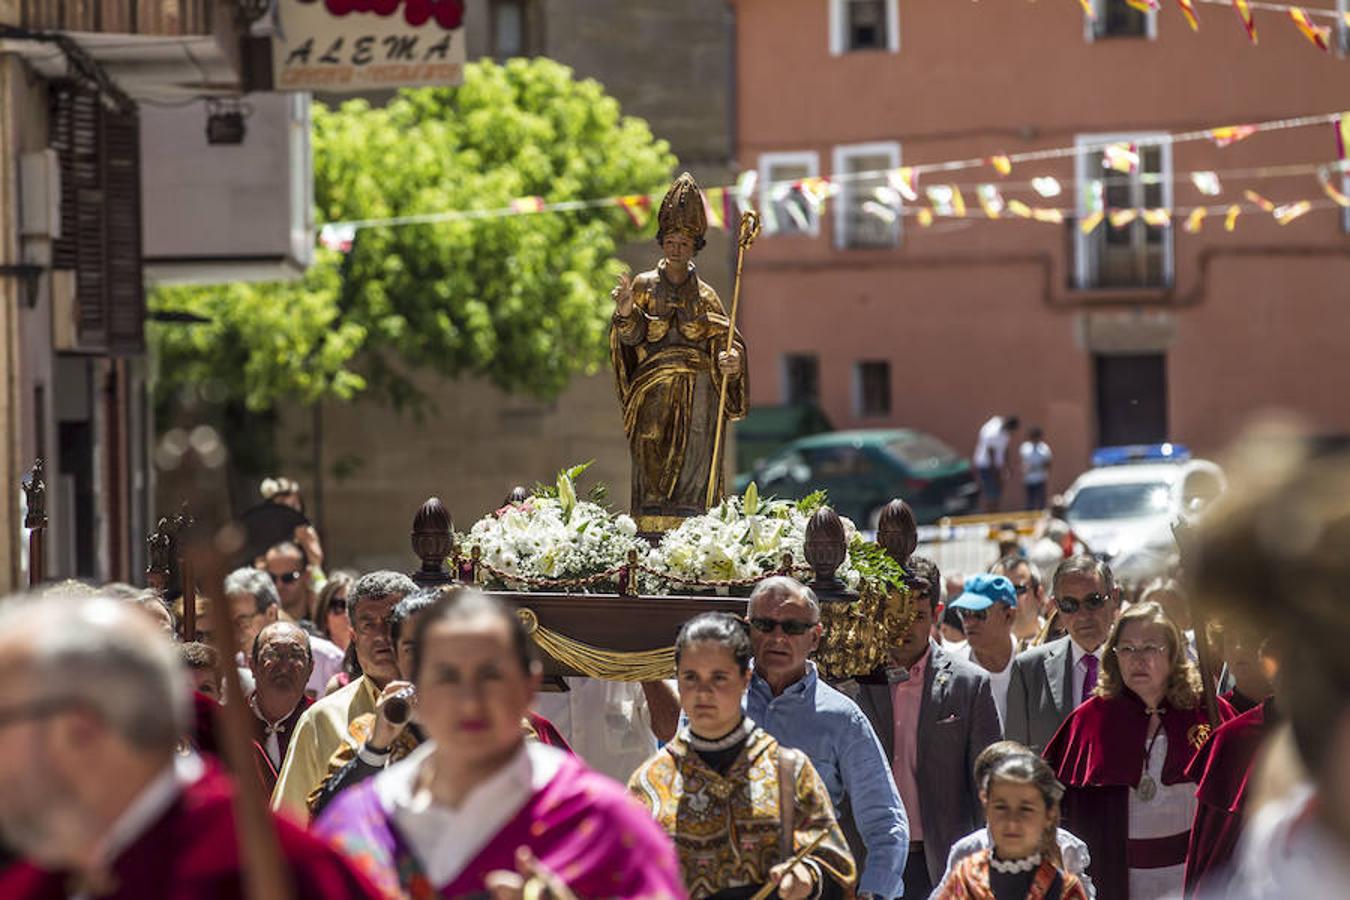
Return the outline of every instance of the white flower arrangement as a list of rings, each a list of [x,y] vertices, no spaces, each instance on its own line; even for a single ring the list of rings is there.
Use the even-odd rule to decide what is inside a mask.
[[[752,483],[741,497],[728,497],[706,514],[687,519],[676,529],[666,534],[651,555],[647,565],[669,575],[664,579],[648,575],[641,580],[643,593],[680,592],[705,581],[734,581],[757,578],[781,570],[784,554],[791,554],[794,566],[805,565],[804,542],[809,513],[797,501],[760,499],[756,485]],[[847,558],[836,574],[851,589],[855,590],[862,577]],[[857,530],[853,522],[842,517],[847,542],[851,542]]]
[[[614,515],[595,502],[578,500],[571,476],[565,471],[558,476],[556,497],[537,494],[523,501],[510,503],[477,521],[459,541],[466,554],[478,547],[481,560],[497,572],[485,572],[487,583],[513,590],[529,590],[533,586],[523,579],[585,579],[626,563],[630,550],[637,550],[641,560],[649,551],[647,544],[636,536],[636,524],[629,515]],[[614,578],[588,587],[595,590],[614,590]]]

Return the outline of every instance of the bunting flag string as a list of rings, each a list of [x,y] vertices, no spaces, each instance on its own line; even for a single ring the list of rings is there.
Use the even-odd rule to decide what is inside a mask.
[[[1258,33],[1253,11],[1281,13],[1288,16],[1299,31],[1312,44],[1325,52],[1331,49],[1333,28],[1338,24],[1350,30],[1350,11],[1321,7],[1306,7],[1287,3],[1265,2],[1258,0],[1177,0],[1177,6],[1192,31],[1199,31],[1200,19],[1196,7],[1197,3],[1230,6],[1234,11],[1250,43],[1258,45]],[[1155,15],[1161,8],[1160,0],[1125,0],[1126,5],[1139,12]],[[1082,11],[1089,21],[1096,22],[1098,17],[1092,0],[1079,0]],[[1315,24],[1317,18],[1334,20],[1332,24]]]
[[[875,186],[859,202],[870,213],[884,219],[886,210],[900,207],[900,201],[920,204],[919,179],[923,174],[950,173],[992,165],[1001,175],[1019,164],[1076,157],[1084,153],[1102,152],[1103,167],[1125,172],[1145,184],[1190,180],[1204,196],[1220,193],[1220,175],[1232,180],[1316,175],[1330,198],[1335,201],[1325,163],[1174,173],[1167,176],[1139,171],[1139,146],[1115,141],[911,165],[888,170],[842,173],[760,185],[757,170],[743,171],[734,185],[713,186],[704,192],[709,225],[722,229],[738,219],[738,211],[756,207],[755,198],[761,193],[774,201],[761,210],[767,231],[772,233],[781,214],[803,229],[809,227],[808,214],[819,214],[846,184],[863,181]],[[321,236],[325,245],[348,250],[361,229],[619,207],[636,227],[646,227],[660,195],[631,194],[607,198],[550,202],[541,196],[519,197],[500,208],[459,210],[327,223]],[[923,192],[932,208],[922,214],[907,210],[896,214],[931,219],[935,215],[966,217],[967,209],[963,188],[973,191],[987,218],[1002,218],[1005,211],[1014,218],[1052,221],[1055,217],[1020,200],[1005,197],[1005,192],[1027,188],[1046,200],[1059,196],[1063,188],[1054,176],[1040,175],[1021,181],[1001,181],[998,186],[948,180],[927,186]],[[1337,159],[1344,160],[1350,141],[1350,113],[1325,114],[1179,132],[1155,139],[1172,145],[1207,140],[1222,148],[1260,133],[1331,124],[1335,131]],[[1105,213],[1102,202],[1102,179],[1090,179],[1088,214]],[[796,196],[800,202],[784,202]]]

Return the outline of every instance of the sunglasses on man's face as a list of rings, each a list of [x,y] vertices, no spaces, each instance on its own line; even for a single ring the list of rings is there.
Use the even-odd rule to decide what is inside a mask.
[[[301,571],[293,571],[279,574],[275,573],[269,573],[274,581],[274,582],[284,584],[291,584],[297,581],[301,576]]]
[[[816,623],[799,620],[778,620],[756,617],[749,620],[752,627],[761,633],[770,634],[777,628],[781,628],[784,634],[791,636],[800,636],[814,627]]]
[[[1025,594],[1030,588],[1029,584],[1014,585],[1015,593],[1019,596]]]
[[[1079,611],[1080,607],[1093,611],[1101,609],[1107,603],[1108,597],[1101,593],[1091,593],[1080,599],[1069,596],[1056,597],[1056,603],[1060,611],[1065,614],[1073,614]]]
[[[961,608],[957,608],[957,612],[962,620],[974,620],[983,622],[988,619],[990,608],[979,610],[972,610]]]

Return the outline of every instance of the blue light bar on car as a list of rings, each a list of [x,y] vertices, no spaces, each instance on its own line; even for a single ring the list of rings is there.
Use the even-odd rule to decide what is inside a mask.
[[[1093,467],[1101,467],[1150,462],[1178,462],[1188,460],[1191,455],[1188,447],[1181,444],[1162,443],[1107,447],[1102,447],[1095,450],[1092,457]]]

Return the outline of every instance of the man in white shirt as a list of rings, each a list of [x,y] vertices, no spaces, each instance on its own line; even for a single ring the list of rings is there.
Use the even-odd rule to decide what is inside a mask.
[[[1053,457],[1049,444],[1045,442],[1042,429],[1038,426],[1031,428],[1027,440],[1022,443],[1018,451],[1021,459],[1024,486],[1026,493],[1026,510],[1040,511],[1046,509],[1048,476]]]
[[[1016,594],[1012,582],[1003,575],[979,574],[967,580],[962,594],[949,605],[961,616],[968,642],[966,658],[989,674],[990,686],[1001,729],[1006,721],[1008,691],[1016,644],[1011,632],[1017,605]]]
[[[982,508],[986,511],[998,510],[1004,483],[1011,477],[1008,449],[1012,434],[1018,429],[1020,422],[1018,415],[992,416],[980,428],[972,461],[980,479]]]
[[[623,783],[659,748],[658,739],[665,741],[674,737],[679,715],[678,699],[669,683],[659,681],[648,683],[616,682],[580,677],[566,677],[567,691],[537,693],[534,710],[554,724],[576,754],[592,768]]]
[[[1008,691],[1005,736],[1040,752],[1071,712],[1091,694],[1097,683],[1103,647],[1120,608],[1119,592],[1108,564],[1088,555],[1076,555],[1065,560],[1058,568],[1050,585],[1059,623],[1069,632],[1065,637],[1025,651],[1014,659]]]

